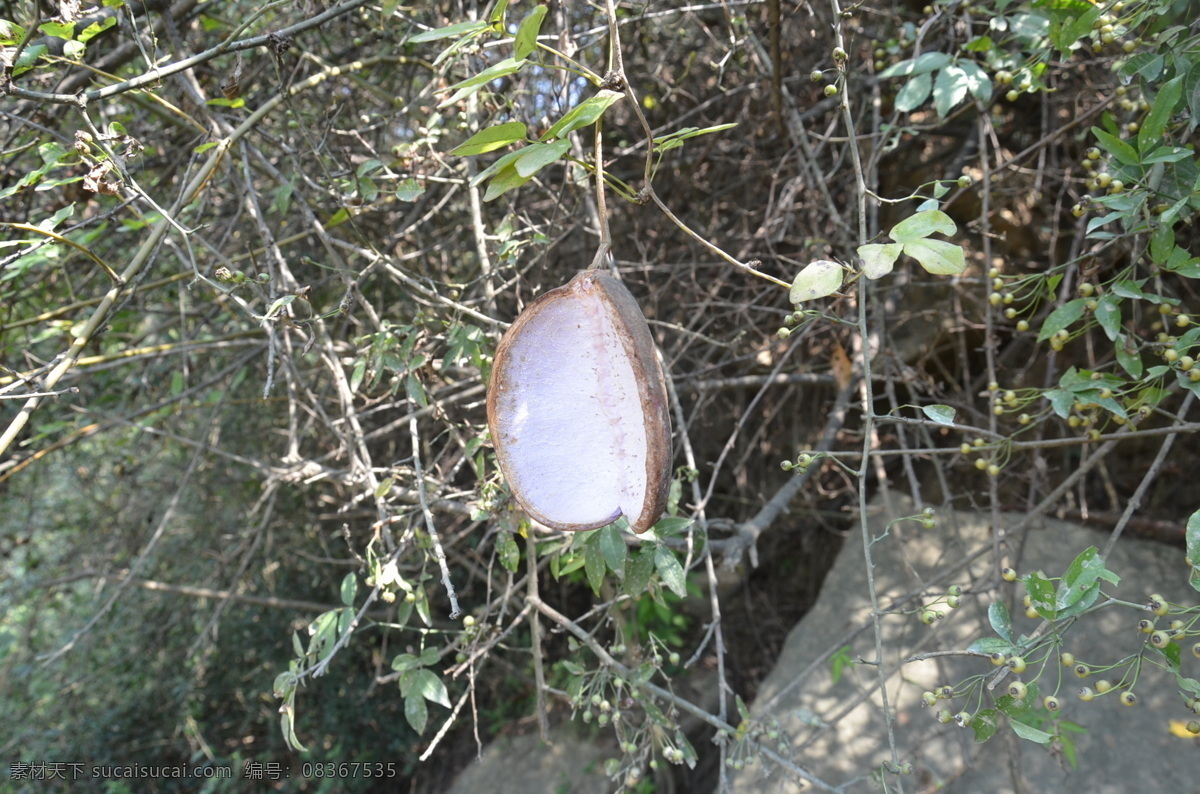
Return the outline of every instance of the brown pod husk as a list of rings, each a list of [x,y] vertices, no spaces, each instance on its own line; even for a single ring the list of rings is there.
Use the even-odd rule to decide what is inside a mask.
[[[487,403],[489,425],[500,468],[516,499],[531,517],[548,527],[576,531],[599,528],[625,515],[634,532],[642,533],[656,522],[665,509],[670,484],[672,441],[665,380],[644,315],[624,284],[604,271],[584,270],[563,286],[545,293],[527,306],[501,339],[494,360]]]

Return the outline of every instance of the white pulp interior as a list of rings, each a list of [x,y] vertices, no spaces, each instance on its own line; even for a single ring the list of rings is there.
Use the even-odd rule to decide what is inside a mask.
[[[624,514],[632,524],[641,516],[646,492],[646,431],[634,371],[611,319],[593,290],[575,289],[567,296],[545,305],[525,326],[508,350],[508,387],[498,397],[499,422],[509,464],[506,474],[535,516],[559,524],[604,524]]]

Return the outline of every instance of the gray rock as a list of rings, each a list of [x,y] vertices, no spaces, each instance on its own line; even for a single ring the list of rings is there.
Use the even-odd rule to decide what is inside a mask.
[[[554,744],[543,743],[536,732],[513,737],[502,737],[488,744],[481,759],[464,769],[455,780],[448,794],[608,794],[616,785],[604,775],[604,759],[620,755],[615,745],[609,741],[610,733],[598,742],[589,742],[573,737],[568,726],[560,726],[553,734]]]
[[[1022,681],[1037,683],[1041,696],[1058,691],[1064,705],[1057,719],[1080,726],[1085,732],[1065,734],[1074,744],[1080,768],[1038,743],[1017,738],[1003,717],[992,740],[976,744],[973,729],[941,724],[933,717],[937,709],[972,712],[995,705],[986,685],[995,681],[1000,695],[1011,678],[996,683],[997,668],[986,658],[946,655],[900,664],[902,660],[939,651],[963,650],[980,636],[993,636],[986,609],[998,596],[1015,603],[1013,626],[1017,635],[1033,633],[1043,621],[1024,617],[1021,585],[1007,584],[991,593],[992,540],[986,515],[939,510],[935,530],[904,521],[874,544],[875,575],[884,610],[910,592],[924,595],[897,608],[910,611],[958,583],[965,590],[961,606],[929,628],[912,615],[892,614],[880,621],[899,760],[914,765],[913,776],[887,776],[890,790],[959,792],[1086,791],[1095,794],[1142,792],[1200,793],[1200,747],[1194,737],[1177,735],[1193,715],[1183,707],[1174,677],[1150,662],[1157,653],[1148,653],[1135,687],[1139,705],[1121,706],[1114,691],[1087,704],[1077,699],[1077,689],[1104,676],[1119,681],[1125,670],[1115,670],[1080,681],[1050,652],[1043,667],[1038,654],[1031,654]],[[846,666],[835,684],[829,653],[849,645],[849,658],[873,660],[876,655],[861,537],[850,537],[828,577],[816,607],[792,630],[776,667],[761,686],[752,711],[766,729],[778,722],[789,756],[823,782],[850,792],[880,791],[868,776],[891,758],[875,666],[860,664]],[[1176,603],[1195,604],[1181,550],[1128,537],[1118,543],[1107,565],[1122,578],[1118,587],[1105,585],[1105,592],[1141,605],[1153,591]],[[1082,617],[1065,635],[1064,649],[1096,669],[1136,654],[1146,641],[1135,625],[1150,613],[1115,605]],[[1061,521],[1045,519],[1029,532],[1017,570],[1061,576],[1076,556],[1089,546],[1103,547],[1108,535]],[[803,788],[764,758],[735,777],[735,792],[795,792]],[[971,694],[923,708],[921,693],[943,684],[959,685],[973,679],[977,683]],[[873,538],[884,534],[888,512],[877,502],[869,518]],[[1190,637],[1183,649],[1183,674],[1200,679],[1200,663],[1190,654]],[[911,503],[895,500],[890,516],[914,514]],[[1014,526],[1022,516],[1005,512],[1005,526]],[[1054,733],[1053,720],[1041,726]]]

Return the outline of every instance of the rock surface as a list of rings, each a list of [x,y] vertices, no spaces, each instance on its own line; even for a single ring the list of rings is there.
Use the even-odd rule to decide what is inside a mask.
[[[485,748],[482,759],[462,770],[448,794],[531,794],[543,792],[558,794],[608,794],[615,786],[604,774],[604,759],[618,755],[616,748],[607,742],[588,742],[570,735],[570,729],[564,726],[555,731],[553,745],[542,742],[536,731],[525,735],[498,738]]]
[[[1075,745],[1079,768],[1037,743],[1017,738],[1002,718],[994,738],[976,744],[973,729],[941,724],[933,717],[937,709],[972,712],[996,705],[986,687],[998,672],[987,658],[944,655],[897,665],[912,656],[964,649],[980,636],[994,636],[986,615],[995,593],[963,597],[961,606],[929,628],[912,615],[890,614],[881,623],[898,758],[913,765],[915,774],[901,779],[905,790],[957,792],[1081,791],[1097,794],[1140,792],[1200,793],[1200,743],[1181,729],[1192,716],[1182,705],[1174,677],[1152,663],[1158,652],[1149,651],[1135,687],[1139,705],[1127,708],[1118,702],[1116,691],[1085,704],[1076,697],[1079,687],[1106,676],[1118,682],[1128,667],[1078,680],[1051,652],[1043,668],[1039,655],[1030,655],[1022,681],[1037,683],[1041,697],[1058,691],[1064,705],[1057,719],[1085,730],[1065,734]],[[789,755],[821,781],[849,792],[880,791],[869,775],[891,758],[874,665],[846,665],[835,684],[829,652],[849,645],[848,658],[874,660],[876,653],[861,538],[850,538],[832,569],[816,606],[791,632],[777,665],[761,686],[753,710],[756,720],[777,724],[790,744]],[[873,545],[876,580],[884,609],[909,592],[923,595],[898,607],[910,611],[958,583],[966,594],[988,585],[992,542],[988,518],[981,514],[938,510],[938,527],[928,530],[911,521],[898,524]],[[1183,550],[1128,537],[1120,539],[1107,564],[1121,578],[1119,586],[1105,585],[1105,592],[1141,605],[1153,591],[1176,603],[1195,604],[1197,593],[1187,585]],[[1097,669],[1138,653],[1146,640],[1135,624],[1150,613],[1116,605],[1082,617],[1065,635],[1064,649]],[[1090,546],[1104,547],[1108,534],[1045,518],[1029,532],[1016,568],[1021,572],[1042,570],[1050,577],[1061,577],[1077,554]],[[801,786],[762,760],[735,778],[737,793],[816,791],[813,785]],[[1014,607],[1014,632],[1032,634],[1043,621],[1024,617],[1020,584],[1005,584],[998,594]],[[923,709],[921,693],[946,683],[961,686],[975,677],[972,693]],[[915,514],[911,503],[895,500],[890,512],[876,502],[870,520],[872,537],[881,538],[891,517]],[[1191,655],[1189,640],[1183,649],[1183,674],[1200,679],[1200,662]],[[1045,711],[1042,729],[1054,733],[1056,726]],[[1004,513],[1005,526],[1015,525],[1021,515]],[[1010,677],[994,691],[1000,695]]]

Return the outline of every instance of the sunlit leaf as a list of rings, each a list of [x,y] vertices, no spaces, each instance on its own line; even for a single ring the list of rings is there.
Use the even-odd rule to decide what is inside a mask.
[[[526,138],[527,132],[526,125],[522,122],[509,122],[486,128],[472,136],[466,141],[451,150],[449,154],[462,156],[477,155],[495,150]]]
[[[480,20],[457,23],[443,28],[423,32],[410,38],[408,42],[415,43],[428,42],[456,36],[461,36],[486,30],[490,27],[488,22]]]
[[[921,266],[928,272],[935,275],[956,275],[966,269],[965,254],[961,246],[947,241],[923,239],[903,244],[904,253],[918,260]]]
[[[934,209],[918,212],[898,223],[889,232],[889,236],[898,243],[905,243],[927,237],[932,234],[937,233],[952,235],[957,232],[957,227],[953,220],[943,211]]]
[[[902,252],[903,245],[896,243],[888,244],[869,244],[858,247],[857,252],[862,261],[862,272],[868,279],[877,279],[889,273],[894,269],[895,262]]]
[[[838,263],[828,260],[817,260],[805,266],[795,278],[790,290],[789,298],[792,303],[796,304],[825,297],[837,291],[842,285],[844,273],[842,268]]]
[[[625,95],[619,92],[603,89],[593,96],[573,108],[541,136],[540,140],[545,141],[563,137],[572,131],[595,123],[610,106]]]
[[[949,425],[954,423],[956,412],[952,407],[945,405],[935,404],[921,407],[922,412],[930,419],[937,423]]]

